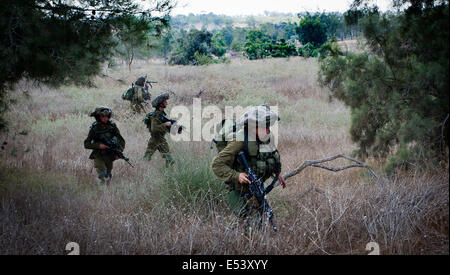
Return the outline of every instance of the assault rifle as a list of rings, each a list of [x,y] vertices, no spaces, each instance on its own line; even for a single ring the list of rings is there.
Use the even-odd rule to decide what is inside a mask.
[[[122,159],[127,162],[130,166],[134,168],[134,166],[130,163],[129,158],[125,157],[120,149],[121,149],[121,146],[115,141],[111,139],[109,140],[104,137],[97,138],[99,139],[97,140],[110,148],[106,150],[113,152],[118,158]]]
[[[146,83],[150,84],[150,87],[153,88],[153,86],[151,84],[155,83],[159,83],[156,81],[151,81],[147,80],[148,76],[146,74],[145,77],[145,83]]]
[[[273,220],[274,215],[273,211],[266,198],[266,194],[271,191],[271,189],[266,191],[264,188],[264,184],[261,178],[257,178],[257,175],[250,168],[246,159],[245,154],[242,150],[238,155],[240,161],[244,166],[247,170],[248,179],[250,180],[249,188],[249,192],[245,195],[248,200],[254,196],[259,203],[263,211],[263,213],[268,219],[274,231],[277,232],[277,228],[274,223]]]

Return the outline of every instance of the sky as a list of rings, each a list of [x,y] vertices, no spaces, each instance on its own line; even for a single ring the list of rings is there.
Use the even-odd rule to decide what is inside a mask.
[[[211,12],[215,14],[234,15],[260,15],[264,13],[264,11],[291,13],[295,14],[299,12],[310,11],[310,12],[323,11],[332,12],[334,11],[345,12],[353,1],[351,0],[288,0],[176,0],[178,3],[177,7],[173,10],[172,15],[195,13],[193,14],[207,13]],[[378,7],[383,11],[389,8],[391,1],[389,0],[376,0]]]

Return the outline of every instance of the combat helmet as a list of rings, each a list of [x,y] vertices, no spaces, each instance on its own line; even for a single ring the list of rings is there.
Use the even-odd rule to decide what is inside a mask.
[[[164,93],[159,95],[152,101],[152,105],[154,108],[158,108],[164,101],[169,99],[169,95],[168,93]]]
[[[135,85],[141,86],[144,86],[145,84],[146,78],[144,77],[140,77],[136,80]]]
[[[242,115],[238,123],[239,127],[244,127],[250,125],[253,127],[257,127],[259,125],[265,125],[262,127],[268,128],[274,125],[280,118],[277,113],[270,110],[270,106],[263,104],[264,105],[254,107]]]
[[[96,117],[94,118],[98,121],[100,117],[101,116],[103,115],[109,117],[107,118],[111,118],[112,114],[112,110],[108,107],[104,106],[99,106],[101,107],[97,107],[90,115],[92,117]]]

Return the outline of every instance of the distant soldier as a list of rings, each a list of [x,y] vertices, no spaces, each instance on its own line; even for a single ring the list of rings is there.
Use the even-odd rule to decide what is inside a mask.
[[[145,112],[144,104],[148,104],[147,101],[151,100],[151,95],[149,91],[149,87],[151,87],[151,82],[147,81],[146,77],[139,77],[130,89],[129,89],[122,95],[122,99],[129,100],[131,105],[131,109],[136,113],[140,113],[143,111]]]
[[[84,142],[84,148],[93,150],[89,158],[94,160],[94,166],[98,174],[98,179],[103,183],[107,183],[111,180],[112,176],[113,162],[118,159],[117,155],[111,151],[109,146],[104,145],[105,141],[112,141],[118,144],[122,152],[125,147],[125,141],[121,135],[119,130],[114,122],[111,121],[112,111],[107,107],[98,107],[89,115],[97,120],[90,126],[90,130],[88,136]]]
[[[176,121],[168,118],[164,110],[168,106],[169,93],[165,93],[158,96],[152,101],[152,106],[156,109],[152,112],[147,114],[144,121],[151,134],[151,138],[148,142],[148,145],[143,159],[150,161],[152,157],[156,150],[158,150],[166,161],[166,166],[174,164],[174,160],[170,154],[170,150],[169,145],[166,140],[164,136],[168,133],[170,133],[171,128]],[[181,125],[178,129],[178,133],[181,133],[182,128]]]
[[[254,108],[250,110],[241,117],[238,126],[237,132],[231,132],[227,138],[226,147],[220,141],[212,140],[216,143],[219,153],[213,160],[211,166],[214,173],[217,177],[225,182],[228,186],[229,191],[227,197],[228,203],[234,214],[242,218],[246,221],[247,229],[256,218],[261,219],[262,210],[257,200],[253,197],[247,201],[246,195],[249,191],[249,179],[244,165],[238,161],[238,154],[243,151],[250,167],[256,174],[258,178],[262,178],[263,182],[272,177],[281,181],[284,185],[284,179],[280,176],[281,168],[280,156],[273,142],[274,135],[270,132],[270,128],[279,118],[277,114],[273,112],[265,105]],[[233,129],[232,123],[230,123],[229,129]]]

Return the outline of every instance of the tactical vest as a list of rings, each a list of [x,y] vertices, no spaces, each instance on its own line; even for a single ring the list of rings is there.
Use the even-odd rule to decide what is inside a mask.
[[[104,138],[108,140],[115,139],[117,143],[116,132],[116,126],[114,122],[108,121],[107,125],[104,129],[100,126],[100,122],[94,122],[91,127],[94,132],[94,136],[93,141],[96,143],[100,142],[100,139]],[[103,153],[104,150],[100,151]]]
[[[245,141],[244,137],[244,150],[248,163],[250,167],[256,174],[258,178],[262,178],[263,182],[272,176],[281,172],[281,165],[280,156],[275,146],[270,144],[269,142],[263,143],[259,141]],[[245,167],[236,160],[233,165],[236,171],[246,171]],[[236,136],[243,136],[243,129],[236,134]]]
[[[155,114],[156,110],[152,112],[146,114],[143,120],[144,123],[147,127],[150,132],[151,130],[151,122],[152,118]]]

